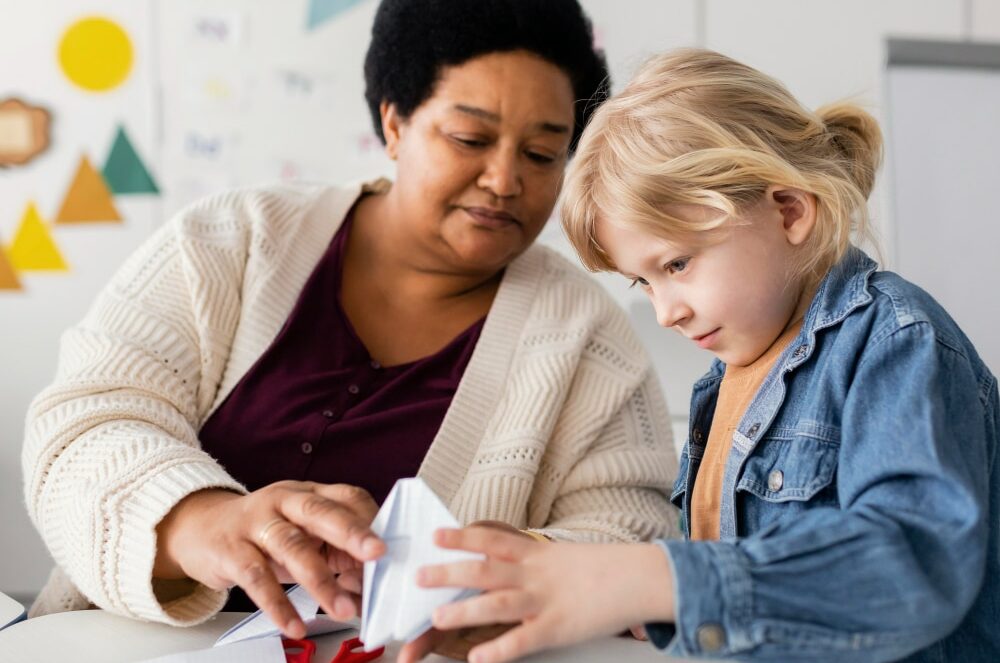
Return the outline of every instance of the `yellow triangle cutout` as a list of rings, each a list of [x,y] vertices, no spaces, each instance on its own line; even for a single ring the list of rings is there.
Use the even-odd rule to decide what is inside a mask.
[[[82,156],[74,179],[63,201],[55,220],[56,224],[122,221],[121,217],[114,205],[112,195],[103,178],[94,168],[86,156]]]
[[[47,227],[38,213],[34,203],[29,203],[21,220],[8,251],[11,264],[16,271],[68,271],[69,267],[64,260]]]
[[[6,253],[2,246],[0,246],[0,291],[7,290],[22,290],[22,286],[13,267],[6,255]]]

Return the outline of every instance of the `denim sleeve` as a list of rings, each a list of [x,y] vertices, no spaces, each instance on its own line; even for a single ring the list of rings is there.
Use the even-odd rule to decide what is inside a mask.
[[[848,394],[842,405],[842,426],[837,485],[840,508],[820,507],[734,542],[661,541],[675,573],[676,623],[647,625],[651,641],[666,654],[759,661],[882,661],[899,659],[944,637],[959,624],[980,590],[985,568],[990,451],[986,398],[967,358],[938,339],[927,323],[914,323],[869,346],[861,358]]]

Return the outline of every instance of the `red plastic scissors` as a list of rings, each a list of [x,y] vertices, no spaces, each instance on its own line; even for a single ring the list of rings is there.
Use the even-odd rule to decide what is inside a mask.
[[[364,646],[359,638],[355,637],[342,642],[336,655],[331,659],[330,663],[366,663],[378,659],[385,651],[384,646],[370,652],[363,651]],[[286,663],[310,663],[316,650],[316,645],[313,641],[306,639],[301,640],[283,639],[282,643],[285,649]]]

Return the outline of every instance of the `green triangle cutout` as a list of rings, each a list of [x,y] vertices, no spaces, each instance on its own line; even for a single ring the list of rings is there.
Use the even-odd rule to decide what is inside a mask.
[[[139,157],[127,135],[123,126],[119,126],[115,140],[103,169],[102,174],[113,194],[158,194],[159,190],[142,161]]]

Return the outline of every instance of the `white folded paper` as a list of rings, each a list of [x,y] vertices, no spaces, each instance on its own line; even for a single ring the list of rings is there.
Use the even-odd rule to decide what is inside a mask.
[[[281,629],[261,611],[257,611],[239,622],[223,634],[211,648],[168,655],[147,661],[146,663],[282,663],[286,660],[281,640]],[[356,624],[335,621],[324,615],[318,614],[319,605],[301,586],[295,585],[286,592],[289,599],[307,628],[307,636],[315,636],[355,628]]]
[[[479,554],[439,548],[433,542],[433,534],[438,528],[457,527],[458,523],[440,500],[422,479],[416,478],[398,480],[372,523],[372,530],[385,541],[388,550],[380,559],[365,563],[363,573],[362,619],[360,637],[367,651],[371,651],[393,640],[408,642],[430,629],[433,610],[439,606],[474,595],[477,591],[458,588],[422,588],[417,586],[416,573],[421,566],[484,558]]]
[[[356,624],[335,621],[324,614],[318,614],[319,604],[302,586],[295,585],[286,592],[289,600],[306,626],[308,637],[354,628]],[[281,629],[265,614],[259,610],[227,630],[215,643],[216,647],[251,639],[281,636]]]

